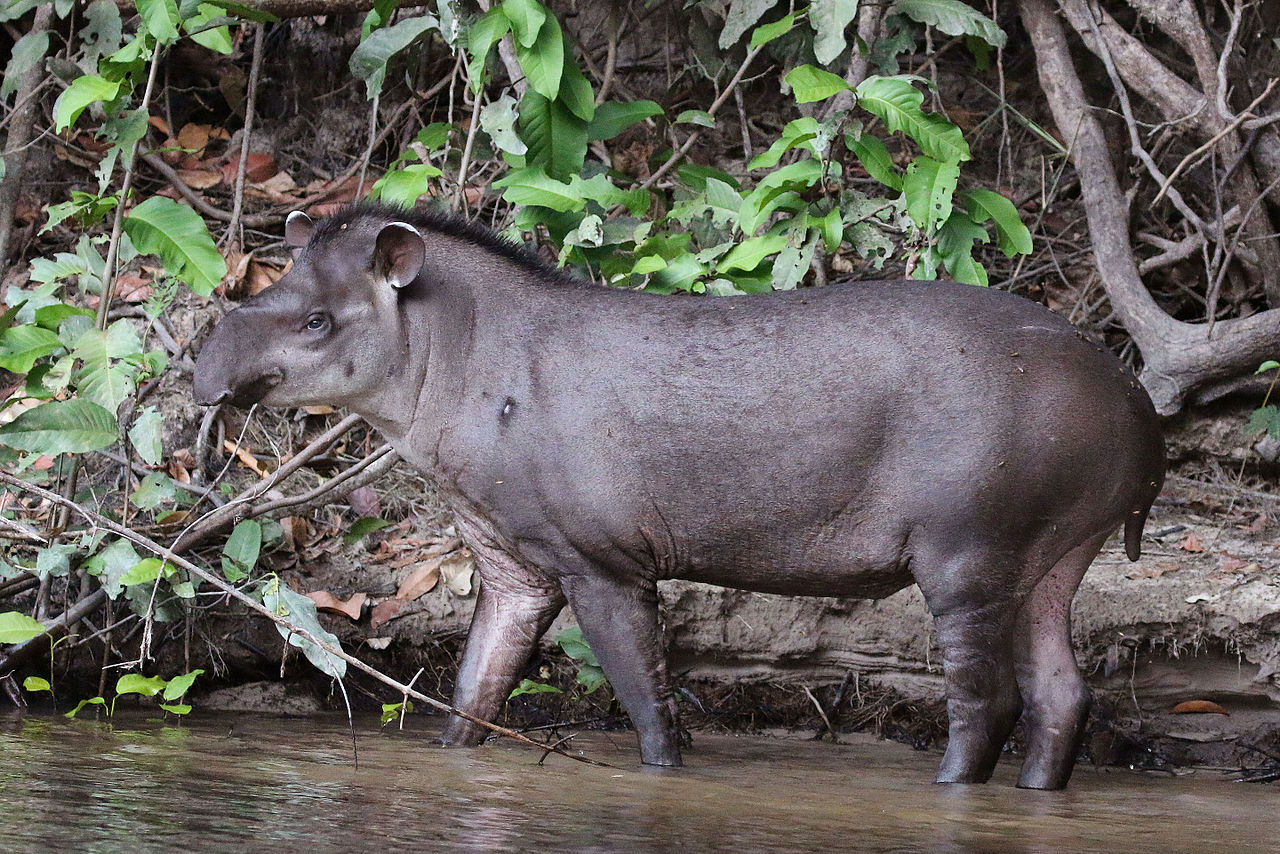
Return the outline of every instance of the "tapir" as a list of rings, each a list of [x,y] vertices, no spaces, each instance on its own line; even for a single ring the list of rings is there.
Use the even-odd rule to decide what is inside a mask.
[[[198,354],[193,391],[200,404],[339,405],[361,414],[408,462],[432,478],[478,562],[481,585],[457,680],[454,707],[486,721],[497,716],[544,632],[567,601],[637,732],[644,765],[680,766],[680,733],[660,629],[657,582],[676,578],[775,594],[879,598],[916,583],[933,617],[942,654],[949,733],[938,782],[985,782],[1020,715],[1026,734],[1020,787],[1052,789],[1067,785],[1091,698],[1073,657],[1069,613],[1074,590],[1108,537],[1122,527],[1127,556],[1136,561],[1146,516],[1163,483],[1165,458],[1158,417],[1141,384],[1119,359],[1040,304],[996,289],[933,281],[863,281],[767,294],[719,297],[655,294],[580,281],[482,228],[449,216],[364,203],[315,222],[296,212],[286,222],[286,242],[297,249],[291,272],[223,317]],[[450,747],[479,744],[484,730],[453,715],[439,740]]]

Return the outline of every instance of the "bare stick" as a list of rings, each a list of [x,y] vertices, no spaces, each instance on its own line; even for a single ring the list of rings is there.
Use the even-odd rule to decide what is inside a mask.
[[[264,23],[260,22],[255,24],[254,42],[245,111],[245,120],[242,132],[241,148],[233,196],[233,206],[230,220],[223,241],[223,245],[230,245],[235,239],[243,206],[244,182],[251,137],[255,116],[256,96],[263,50]]]
[[[0,481],[62,506],[79,515],[94,527],[104,529],[131,541],[167,561],[198,577],[247,607],[313,644],[328,654],[343,661],[397,691],[443,712],[457,716],[491,731],[544,751],[547,747],[513,730],[491,723],[422,693],[392,678],[339,648],[313,635],[306,629],[279,615],[229,583],[148,538],[57,494],[26,482],[4,471],[0,471]],[[614,767],[602,762],[556,750],[558,754],[580,762],[600,767]]]

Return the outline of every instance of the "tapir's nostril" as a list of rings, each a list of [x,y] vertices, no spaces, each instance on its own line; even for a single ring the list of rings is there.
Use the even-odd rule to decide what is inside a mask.
[[[231,389],[225,389],[215,394],[196,395],[196,403],[205,406],[215,406],[229,399],[233,393]]]

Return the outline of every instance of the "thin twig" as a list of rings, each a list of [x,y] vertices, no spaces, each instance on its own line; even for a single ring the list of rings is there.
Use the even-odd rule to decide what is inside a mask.
[[[244,183],[251,138],[255,117],[256,97],[263,51],[264,22],[258,21],[255,26],[253,51],[247,91],[244,126],[242,130],[241,147],[233,195],[233,206],[229,223],[223,239],[224,247],[235,241],[243,206]]]

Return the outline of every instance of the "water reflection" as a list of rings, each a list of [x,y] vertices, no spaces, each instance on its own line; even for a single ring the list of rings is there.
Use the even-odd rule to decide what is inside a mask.
[[[1005,762],[990,787],[940,787],[929,784],[938,756],[870,740],[841,745],[790,740],[699,735],[682,772],[641,769],[629,737],[583,734],[573,744],[617,769],[588,767],[555,756],[539,767],[536,754],[508,743],[468,752],[432,750],[422,732],[380,733],[374,722],[359,722],[359,767],[353,765],[350,735],[342,721],[199,716],[179,728],[143,718],[119,718],[115,727],[89,721],[0,716],[0,834],[5,850],[148,851],[161,849],[323,851],[434,849],[453,851],[707,851],[1041,852],[1082,851],[1168,852],[1273,848],[1277,826],[1272,788],[1231,784],[1210,771],[1180,780],[1082,768],[1065,794],[1013,790],[1016,768]]]

